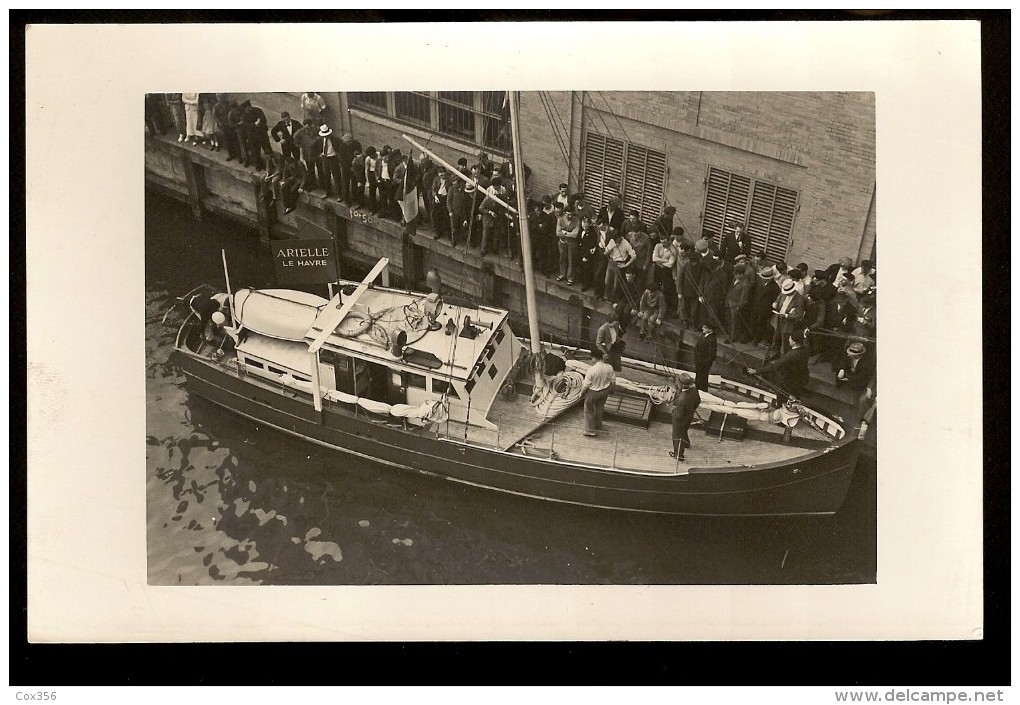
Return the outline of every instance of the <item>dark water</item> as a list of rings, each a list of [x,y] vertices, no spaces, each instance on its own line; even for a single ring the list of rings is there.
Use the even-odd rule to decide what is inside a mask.
[[[515,497],[389,469],[271,432],[187,393],[183,377],[169,362],[175,331],[159,324],[170,301],[200,283],[222,283],[221,247],[227,251],[233,287],[275,285],[268,250],[259,245],[254,229],[216,219],[194,220],[185,205],[151,193],[146,199],[147,513],[148,576],[151,584],[720,584],[814,584],[875,582],[876,564],[876,490],[874,461],[861,461],[844,508],[834,517],[751,519],[668,517],[596,510]]]

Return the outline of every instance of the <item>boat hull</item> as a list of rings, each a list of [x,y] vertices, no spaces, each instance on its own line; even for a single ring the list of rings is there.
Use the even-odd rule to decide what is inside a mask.
[[[275,390],[249,381],[230,368],[178,349],[175,353],[176,361],[188,380],[189,391],[235,413],[272,428],[328,448],[387,464],[487,489],[553,501],[611,509],[674,514],[732,516],[830,514],[839,509],[847,493],[856,461],[857,441],[850,438],[826,450],[781,463],[735,468],[693,468],[683,475],[632,473],[592,466],[584,466],[474,446],[369,418],[366,414],[334,404],[316,412],[309,394],[293,390]]]

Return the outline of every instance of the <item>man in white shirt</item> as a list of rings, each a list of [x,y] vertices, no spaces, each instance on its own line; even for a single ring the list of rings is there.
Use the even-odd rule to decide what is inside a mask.
[[[594,437],[602,427],[603,413],[606,401],[612,390],[615,377],[615,373],[613,367],[604,361],[602,352],[598,347],[592,351],[594,362],[585,375],[582,388],[584,394],[585,424],[584,436]]]
[[[623,273],[635,262],[637,254],[626,238],[611,227],[607,230],[605,252],[608,259],[603,297],[607,300],[614,301],[617,295],[617,287],[623,280]]]

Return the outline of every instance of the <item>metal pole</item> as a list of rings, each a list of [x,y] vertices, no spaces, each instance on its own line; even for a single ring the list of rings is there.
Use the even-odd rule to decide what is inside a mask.
[[[223,262],[226,287],[228,296],[229,307],[231,315],[231,325],[237,327],[238,325],[237,320],[235,315],[234,304],[229,277],[225,249],[221,249],[222,262]]]
[[[322,411],[322,391],[320,385],[320,378],[318,366],[318,352],[310,352],[311,373],[313,389],[313,404],[316,411]]]
[[[519,127],[519,94],[515,91],[508,91],[513,151],[513,167],[519,214],[520,233],[529,329],[530,346],[533,357],[541,354],[541,348],[531,242],[527,219],[527,209],[525,201],[525,190],[523,161]],[[534,364],[535,389],[540,390],[545,388],[545,381],[538,364]]]

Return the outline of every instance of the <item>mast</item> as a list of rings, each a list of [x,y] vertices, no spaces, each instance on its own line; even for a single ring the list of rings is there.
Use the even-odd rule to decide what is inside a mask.
[[[541,350],[532,251],[528,226],[523,162],[519,128],[519,108],[518,103],[519,95],[518,91],[508,91],[513,152],[513,167],[522,253],[531,352],[533,356],[539,355]],[[535,392],[545,387],[540,365],[534,364]]]

